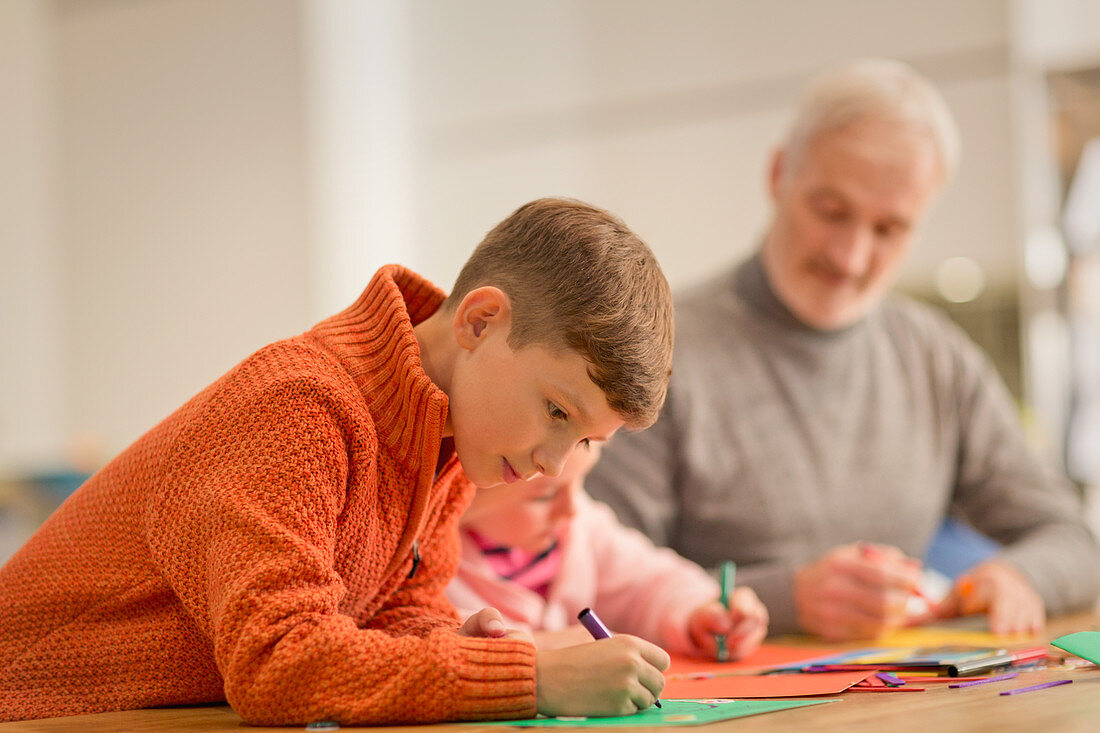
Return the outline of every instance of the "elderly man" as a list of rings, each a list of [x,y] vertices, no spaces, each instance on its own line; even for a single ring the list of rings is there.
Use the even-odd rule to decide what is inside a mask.
[[[993,632],[1032,631],[1043,626],[1046,612],[1060,612],[1089,603],[1097,596],[1100,559],[1095,539],[1081,520],[1081,501],[1073,486],[1029,451],[1008,393],[983,353],[940,313],[906,298],[885,298],[929,205],[949,178],[957,157],[957,131],[940,93],[908,67],[889,60],[853,62],[820,77],[807,91],[786,142],[775,155],[768,178],[775,216],[757,255],[678,300],[677,341],[670,395],[659,422],[647,432],[615,438],[587,483],[592,494],[612,504],[623,520],[707,567],[731,558],[739,564],[737,579],[754,588],[770,609],[773,631],[806,630],[830,639],[865,638],[914,621],[905,611],[921,574],[919,561],[945,516],[954,512],[1003,545],[1001,552],[961,576],[934,614],[945,616],[987,611]]]

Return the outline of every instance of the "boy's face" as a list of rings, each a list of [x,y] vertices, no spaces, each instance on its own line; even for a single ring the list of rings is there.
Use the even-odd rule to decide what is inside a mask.
[[[576,511],[578,495],[582,489],[584,477],[597,461],[600,448],[595,444],[574,451],[557,477],[540,476],[530,481],[514,485],[502,485],[478,490],[470,506],[461,519],[462,526],[473,530],[486,539],[502,546],[538,553],[546,549],[561,535]]]
[[[535,343],[515,351],[506,343],[511,321],[507,296],[493,288],[481,288],[491,296],[478,301],[475,290],[460,305],[453,324],[460,348],[452,370],[448,392],[450,412],[448,421],[458,455],[467,476],[480,488],[532,479],[539,475],[558,477],[571,453],[584,442],[605,442],[625,421],[608,406],[605,395],[588,376],[586,359],[571,350],[557,351]],[[494,302],[497,292],[503,300]]]

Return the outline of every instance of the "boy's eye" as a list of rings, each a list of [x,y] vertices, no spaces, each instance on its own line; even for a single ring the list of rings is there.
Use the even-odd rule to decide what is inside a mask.
[[[579,445],[586,450],[590,449],[590,440],[586,438],[580,441]]]
[[[552,402],[548,402],[548,408],[549,414],[552,419],[559,420],[563,420],[567,419],[567,414]]]

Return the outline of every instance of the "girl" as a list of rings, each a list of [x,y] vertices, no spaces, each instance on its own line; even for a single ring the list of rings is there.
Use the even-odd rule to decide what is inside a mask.
[[[612,630],[643,637],[677,654],[716,658],[716,635],[725,635],[730,660],[750,655],[766,636],[768,612],[751,588],[741,587],[731,592],[728,610],[718,602],[719,586],[707,572],[669,549],[656,547],[644,535],[620,524],[610,508],[590,498],[583,490],[583,478],[599,459],[599,446],[577,448],[559,475],[480,489],[460,521],[462,557],[458,573],[446,592],[463,617],[483,607],[496,607],[508,623],[530,631],[540,651],[591,641],[591,637],[575,618],[584,607],[593,607]]]

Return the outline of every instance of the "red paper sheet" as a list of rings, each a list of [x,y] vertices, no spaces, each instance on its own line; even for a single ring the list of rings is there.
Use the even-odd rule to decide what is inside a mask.
[[[882,687],[887,687],[887,683],[885,682],[875,674],[870,674],[856,686],[871,687],[875,688]]]
[[[804,646],[787,646],[771,644],[763,644],[751,656],[739,661],[722,663],[714,660],[702,660],[684,656],[673,655],[671,665],[665,673],[666,680],[679,676],[698,674],[718,675],[750,672],[803,661],[808,661],[836,653],[836,649]]]
[[[760,675],[722,676],[699,679],[681,678],[668,680],[661,694],[662,698],[675,699],[743,698],[774,698],[837,694],[866,678],[868,674],[867,669],[855,672],[842,672]]]

